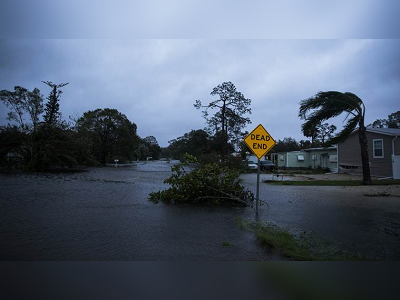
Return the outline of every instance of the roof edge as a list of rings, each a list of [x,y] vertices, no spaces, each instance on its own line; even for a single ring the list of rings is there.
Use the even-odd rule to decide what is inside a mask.
[[[376,130],[375,128],[371,128],[367,127],[366,130],[367,132],[371,132],[373,133],[385,135],[392,136],[400,136],[400,131],[398,134],[394,133],[379,131],[381,130]]]

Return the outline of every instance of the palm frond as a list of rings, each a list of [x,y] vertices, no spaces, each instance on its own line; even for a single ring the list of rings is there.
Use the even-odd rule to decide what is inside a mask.
[[[342,130],[333,138],[326,143],[326,146],[330,146],[336,144],[343,141],[356,129],[361,117],[362,116],[358,115],[348,120]]]
[[[332,91],[320,92],[313,97],[300,101],[299,117],[306,121],[302,126],[303,132],[309,132],[307,131],[327,120],[338,116],[344,113],[348,113],[344,121],[348,120],[342,131],[333,139],[336,140],[351,133],[356,126],[363,112],[362,106],[363,104],[360,98],[351,93],[344,93]],[[351,114],[354,118],[348,119]]]
[[[324,111],[324,115],[329,115],[328,112],[331,112],[333,116],[338,115],[345,111],[352,111],[357,110],[359,113],[360,103],[361,99],[353,94],[349,93],[344,93],[332,91],[326,92],[320,92],[313,97],[300,101],[299,117],[306,120],[310,117],[307,115],[316,111]]]

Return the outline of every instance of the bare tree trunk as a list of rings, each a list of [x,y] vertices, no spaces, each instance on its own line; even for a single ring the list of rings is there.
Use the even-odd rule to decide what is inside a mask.
[[[363,185],[372,185],[372,182],[370,172],[370,168],[368,150],[368,142],[366,133],[366,129],[365,127],[363,118],[362,118],[359,123],[359,140],[361,151],[362,164],[363,172]]]

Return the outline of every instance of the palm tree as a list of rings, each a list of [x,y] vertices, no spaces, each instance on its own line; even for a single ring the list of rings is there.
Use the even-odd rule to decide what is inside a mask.
[[[366,128],[364,124],[365,110],[365,105],[359,97],[352,93],[348,92],[344,93],[333,91],[329,91],[327,92],[320,92],[313,97],[300,101],[299,117],[307,121],[302,126],[303,132],[308,130],[318,124],[331,118],[339,116],[343,113],[347,114],[345,119],[346,123],[341,131],[333,138],[328,143],[332,145],[344,140],[358,127],[359,141],[361,150],[361,154],[363,173],[363,185],[372,185],[369,162],[368,149],[368,143],[366,133]]]

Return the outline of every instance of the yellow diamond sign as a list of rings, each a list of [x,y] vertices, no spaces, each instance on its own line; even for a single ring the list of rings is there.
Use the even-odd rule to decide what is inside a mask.
[[[265,155],[274,147],[276,143],[275,141],[261,124],[260,124],[243,140],[250,149],[256,156],[259,159]]]

